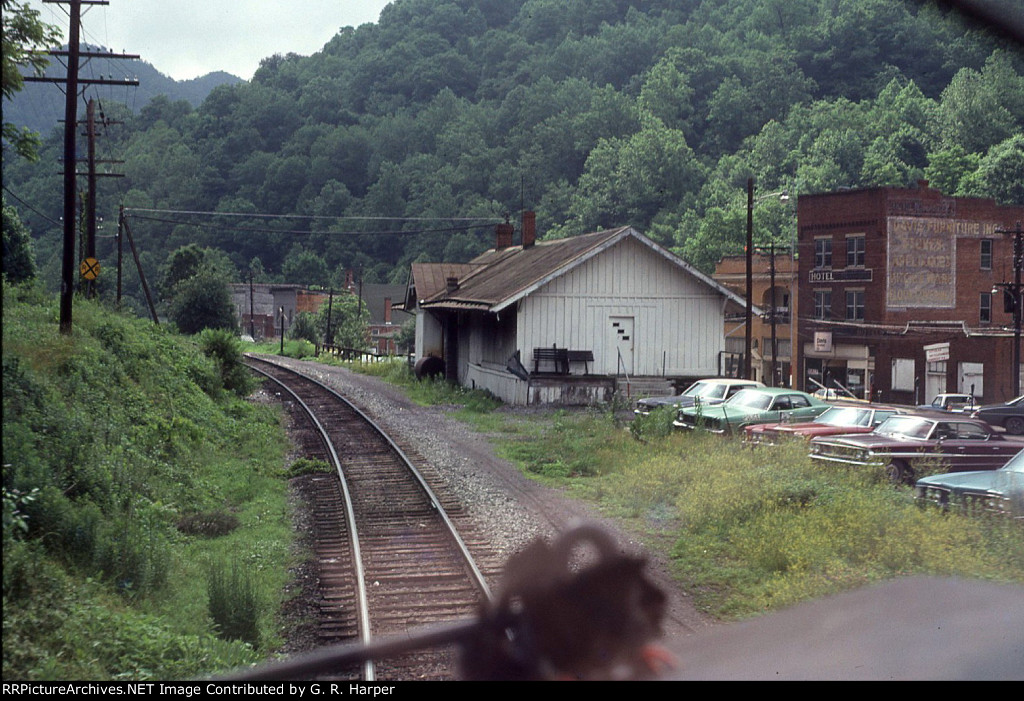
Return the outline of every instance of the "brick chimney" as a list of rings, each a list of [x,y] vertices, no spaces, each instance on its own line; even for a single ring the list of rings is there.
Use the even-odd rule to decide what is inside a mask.
[[[459,286],[458,277],[446,277],[446,292],[450,294],[458,290]]]
[[[536,216],[534,211],[524,211],[522,214],[522,247],[525,249],[534,245],[536,240]]]
[[[495,227],[496,239],[495,248],[499,250],[510,247],[512,243],[514,228],[510,223],[506,222]]]
[[[392,322],[392,301],[390,297],[384,297],[384,323],[390,325]]]

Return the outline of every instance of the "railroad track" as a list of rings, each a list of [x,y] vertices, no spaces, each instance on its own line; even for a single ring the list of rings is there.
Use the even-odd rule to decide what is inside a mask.
[[[321,458],[333,466],[336,474],[315,475],[316,490],[312,507],[315,521],[314,548],[320,580],[320,616],[318,632],[322,645],[403,636],[433,624],[443,624],[472,618],[490,593],[485,576],[460,533],[472,528],[459,513],[457,501],[440,499],[403,450],[366,415],[331,388],[291,369],[250,356],[247,365],[279,385],[283,398],[301,411],[296,419],[307,422],[301,447],[308,457]],[[453,678],[453,650],[446,648],[417,651],[363,665],[361,669],[331,670],[330,677],[395,680]],[[470,533],[467,537],[485,558],[495,562],[482,539]]]

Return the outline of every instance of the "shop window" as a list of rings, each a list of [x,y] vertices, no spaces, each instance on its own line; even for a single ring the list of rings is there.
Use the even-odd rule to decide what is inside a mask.
[[[990,323],[992,320],[992,294],[988,292],[983,292],[980,296],[980,323]]]

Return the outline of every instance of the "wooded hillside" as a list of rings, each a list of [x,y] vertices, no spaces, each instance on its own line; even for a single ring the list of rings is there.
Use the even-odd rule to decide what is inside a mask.
[[[200,106],[156,99],[135,116],[108,104],[106,113],[129,122],[100,140],[105,158],[123,158],[126,178],[102,183],[99,201],[107,223],[100,233],[113,234],[119,202],[133,208],[232,213],[230,217],[134,212],[131,222],[148,274],[155,276],[171,251],[190,242],[223,249],[242,275],[254,268],[258,279],[337,285],[341,269],[362,267],[367,281],[404,281],[410,261],[463,261],[490,245],[494,223],[525,206],[537,211],[540,237],[563,236],[624,224],[635,226],[707,271],[721,255],[742,251],[746,178],[755,177],[759,194],[785,189],[793,194],[884,184],[908,185],[923,177],[947,194],[984,196],[1024,204],[1024,56],[1018,44],[972,24],[935,2],[878,0],[450,0],[396,0],[383,11],[378,22],[341,31],[314,56],[278,55],[265,60],[250,83],[215,88]],[[4,158],[4,184],[55,222],[60,216],[59,142],[50,139],[36,164]],[[789,241],[795,224],[792,204],[766,198],[755,211],[757,238]],[[34,232],[42,279],[56,286],[58,226],[17,205]],[[109,256],[113,243],[100,245],[100,256]]]

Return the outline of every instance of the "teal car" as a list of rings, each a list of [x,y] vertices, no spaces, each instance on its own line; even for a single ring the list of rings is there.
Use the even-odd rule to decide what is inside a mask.
[[[697,405],[680,409],[673,426],[683,429],[701,429],[720,434],[735,433],[750,425],[768,423],[792,423],[812,420],[832,406],[808,393],[786,388],[753,388],[740,391],[724,403],[713,406]]]
[[[961,472],[933,475],[916,481],[916,498],[925,501],[932,501],[947,509],[953,503],[968,512],[990,512],[1008,514],[1014,518],[1024,520],[1024,449],[1015,455],[1005,466],[995,470]]]

